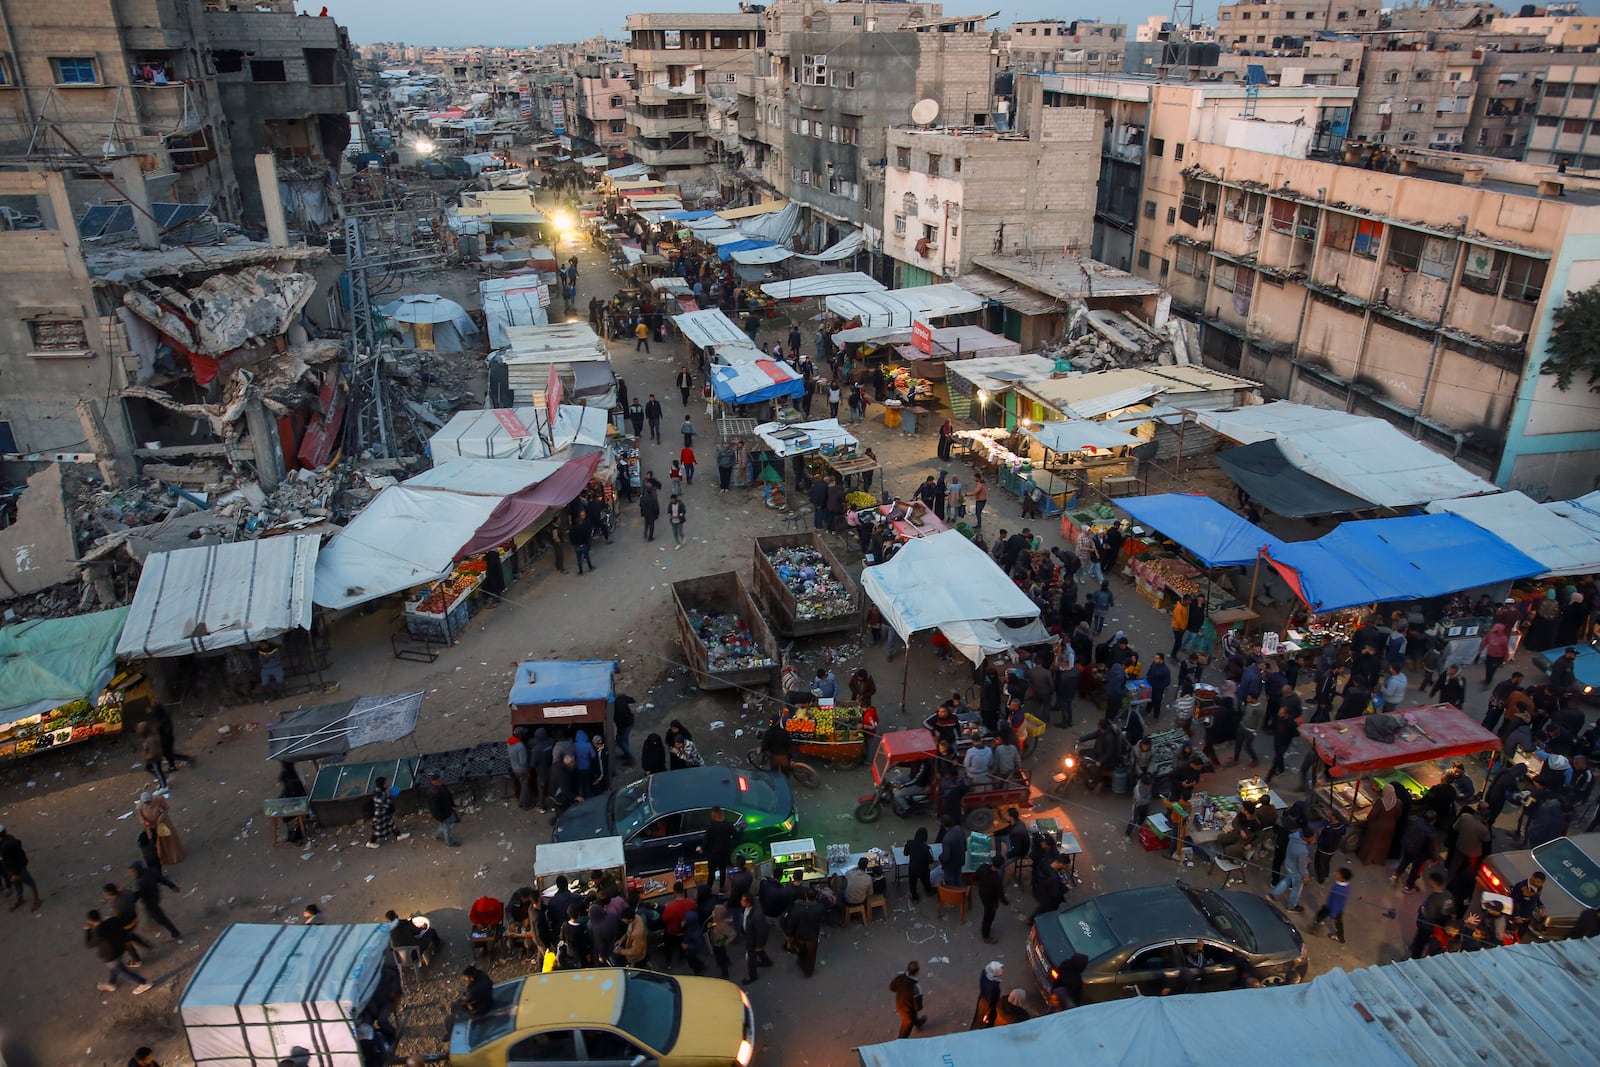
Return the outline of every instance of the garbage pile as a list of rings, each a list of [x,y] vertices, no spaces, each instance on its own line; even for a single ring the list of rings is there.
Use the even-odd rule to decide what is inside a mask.
[[[692,628],[707,650],[709,671],[713,673],[775,666],[775,662],[760,645],[745,622],[737,614],[729,613],[704,614],[690,610],[689,617]]]
[[[808,546],[778,549],[767,554],[769,560],[796,602],[796,618],[802,620],[826,619],[854,613],[855,601],[850,590],[833,571],[821,552]]]

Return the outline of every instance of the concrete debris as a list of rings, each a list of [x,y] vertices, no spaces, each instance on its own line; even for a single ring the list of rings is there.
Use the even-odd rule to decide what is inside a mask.
[[[312,274],[278,271],[259,265],[212,275],[191,291],[149,282],[124,294],[124,306],[190,351],[209,356],[220,356],[283,335],[314,292],[317,284]]]

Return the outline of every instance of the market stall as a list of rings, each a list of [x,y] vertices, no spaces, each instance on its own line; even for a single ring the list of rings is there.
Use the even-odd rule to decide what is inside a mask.
[[[1426,509],[1431,513],[1449,512],[1463,518],[1535,559],[1546,568],[1542,577],[1600,574],[1600,537],[1580,524],[1542,506],[1523,493],[1512,491],[1498,494],[1430,503]]]
[[[685,657],[699,687],[707,690],[735,688],[769,691],[776,681],[778,651],[775,639],[737,573],[728,571],[672,583],[677,625]]]
[[[526,660],[518,664],[508,699],[512,726],[597,726],[603,729],[610,720],[617,664],[610,660]]]
[[[754,572],[756,590],[778,634],[784,637],[808,636],[823,633],[860,628],[860,589],[817,531],[813,532],[766,536],[755,539]]]
[[[626,874],[623,842],[620,837],[612,836],[584,840],[539,843],[536,847],[534,870],[534,888],[543,896],[549,896],[557,891],[556,879],[565,875],[572,890],[581,895],[588,893],[600,894],[602,882],[609,881],[613,886],[628,889],[640,888]],[[610,898],[600,895],[601,900]]]
[[[1171,494],[1118,498],[1113,503],[1141,525],[1153,528],[1160,536],[1183,551],[1181,555],[1150,537],[1143,538],[1150,547],[1128,560],[1138,591],[1158,607],[1169,608],[1168,595],[1178,597],[1198,594],[1206,596],[1210,612],[1237,611],[1230,621],[1253,620],[1257,615],[1219,581],[1217,572],[1225,568],[1255,566],[1261,550],[1276,551],[1284,542],[1210,498],[1200,494]]]
[[[784,719],[784,726],[794,753],[800,756],[853,765],[861,762],[867,737],[863,729],[863,709],[859,705],[819,702],[798,708]]]
[[[11,624],[0,628],[0,702],[7,706],[0,709],[0,763],[21,759],[46,751],[100,737],[115,736],[124,730],[124,710],[131,705],[130,690],[143,680],[138,676],[115,677],[117,644],[131,609],[118,608],[84,615]],[[147,696],[139,703],[149,705]]]

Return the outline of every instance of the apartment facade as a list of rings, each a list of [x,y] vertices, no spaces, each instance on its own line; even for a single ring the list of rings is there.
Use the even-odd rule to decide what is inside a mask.
[[[1273,0],[1257,2],[1220,5],[1217,10],[1218,27],[1216,41],[1224,51],[1246,54],[1301,47],[1289,42],[1303,42],[1324,32],[1351,33],[1378,30],[1382,5],[1372,0]]]
[[[1122,70],[1129,37],[1128,26],[1091,20],[1034,20],[1012,23],[1006,34],[1007,66],[1016,71],[1065,72],[1112,72]]]
[[[1565,63],[1547,68],[1542,82],[1537,85],[1532,104],[1534,118],[1522,158],[1531,163],[1558,165],[1566,160],[1570,169],[1585,170],[1600,169],[1600,112],[1596,106],[1600,88],[1600,61],[1578,66]]]
[[[888,131],[882,226],[884,255],[896,263],[898,280],[903,285],[925,284],[966,274],[975,255],[997,253],[1017,247],[1082,255],[1090,248],[1093,236],[1093,206],[1101,140],[1101,113],[1091,108],[1055,108],[1030,117],[1027,130],[1004,134],[991,128],[931,129],[903,126]]]
[[[739,76],[750,73],[765,36],[758,13],[633,14],[627,17],[628,42],[622,58],[634,68],[636,82],[624,114],[630,148],[637,161],[652,166],[663,180],[677,183],[687,193],[715,193],[725,183],[713,167],[725,158],[722,144],[708,129],[706,109],[718,100],[732,101]]]
[[[617,62],[588,62],[580,64],[574,69],[574,109],[572,132],[574,138],[586,147],[615,156],[625,153],[628,149],[627,110],[633,96],[633,70],[626,63]]]

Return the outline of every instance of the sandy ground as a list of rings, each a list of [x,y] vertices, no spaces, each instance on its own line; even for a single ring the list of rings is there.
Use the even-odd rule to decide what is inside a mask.
[[[122,1065],[138,1044],[154,1045],[163,1064],[190,1062],[175,1007],[193,966],[230,922],[294,922],[306,902],[318,901],[329,922],[379,921],[387,908],[432,914],[451,951],[405,1008],[403,1052],[436,1050],[443,1011],[465,959],[465,908],[481,894],[503,897],[530,878],[535,847],[550,836],[549,818],[519,811],[497,793],[467,799],[458,850],[434,840],[425,815],[402,820],[412,839],[367,851],[363,827],[342,827],[319,835],[308,848],[271,847],[259,800],[275,793],[275,766],[266,762],[263,726],[295,708],[334,699],[423,688],[428,694],[415,740],[361,755],[370,758],[454,748],[507,735],[505,700],[514,663],[526,657],[614,657],[622,663],[621,689],[642,700],[634,742],[677,717],[689,725],[709,762],[740,763],[758,722],[736,696],[703,694],[688,688],[669,613],[668,582],[732,568],[750,578],[752,538],[784,528],[753,491],[718,494],[710,462],[687,494],[689,545],[675,550],[669,537],[646,544],[636,512],[626,510],[614,544],[596,544],[594,574],[555,573],[550,555],[510,590],[506,603],[478,615],[462,641],[428,665],[391,659],[388,613],[342,619],[332,630],[338,697],[315,696],[232,708],[186,706],[179,721],[179,747],[200,759],[174,776],[172,803],[190,855],[169,873],[183,888],[164,902],[187,943],[159,941],[144,970],[157,987],[141,997],[96,992],[101,970],[79,935],[83,912],[101,903],[97,887],[138,857],[130,806],[147,783],[128,742],[56,752],[5,773],[0,818],[25,843],[47,901],[40,912],[21,910],[0,920],[14,975],[0,1017],[0,1048],[11,1067]],[[854,1047],[893,1038],[896,1024],[887,983],[909,958],[922,960],[931,1032],[966,1026],[981,966],[996,958],[1039,1009],[1022,953],[1031,901],[1018,892],[996,926],[997,947],[980,942],[976,917],[939,919],[896,888],[889,921],[826,933],[818,976],[807,982],[786,956],[751,990],[761,1038],[757,1063],[848,1065]],[[1179,868],[1123,838],[1127,798],[1075,794],[1065,806],[1041,796],[1033,814],[1066,816],[1086,843],[1085,884],[1074,897],[1174,878],[1216,882],[1203,869]],[[1348,946],[1311,937],[1313,971],[1392,960],[1409,934],[1409,908],[1374,868],[1358,873]],[[804,834],[861,848],[904,842],[916,825],[890,816],[870,828],[855,824],[848,812],[871,782],[865,769],[825,772],[821,789],[799,796]],[[885,428],[877,405],[858,434],[882,456],[892,490],[907,494],[936,467],[932,427],[912,439]],[[940,663],[918,646],[908,670],[910,709],[883,698],[885,730],[918,722],[940,697],[971,682],[966,667]],[[659,394],[673,428],[683,411],[670,384],[682,354],[670,343],[647,355],[618,344],[613,354],[634,395]],[[903,668],[847,634],[800,645],[805,656],[832,655],[842,680],[859,663],[875,673],[882,695],[897,694]],[[1112,627],[1126,629],[1145,659],[1171,642],[1166,623],[1119,579]],[[1080,704],[1077,730],[1052,729],[1030,764],[1043,780],[1094,713]],[[615,285],[604,263],[584,249],[580,304]],[[1017,502],[994,489],[989,512],[992,527],[1017,523]],[[647,446],[646,465],[663,474],[679,442],[673,433],[664,448]],[[1061,542],[1048,523],[1034,523],[1049,545]],[[501,962],[496,978],[518,974],[519,964]],[[703,430],[711,425],[702,405],[690,411]],[[1473,686],[1470,711],[1482,709],[1482,691]],[[1313,886],[1306,899],[1313,909],[1323,894]]]

